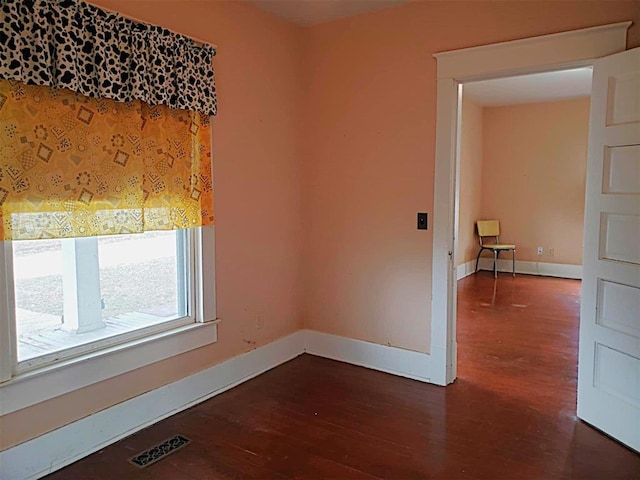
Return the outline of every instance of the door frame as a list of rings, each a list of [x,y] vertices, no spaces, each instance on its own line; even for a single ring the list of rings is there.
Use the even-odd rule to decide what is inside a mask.
[[[623,22],[494,44],[433,54],[437,61],[437,104],[433,226],[431,333],[431,355],[435,361],[432,379],[437,384],[444,385],[454,382],[457,372],[456,312],[457,287],[456,268],[457,223],[456,218],[458,192],[457,168],[460,95],[459,85],[465,82],[592,66],[595,59],[626,50],[627,31],[632,21]]]

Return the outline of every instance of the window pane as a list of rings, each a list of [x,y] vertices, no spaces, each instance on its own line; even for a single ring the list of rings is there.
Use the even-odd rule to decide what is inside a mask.
[[[187,316],[186,236],[182,230],[139,234],[54,240],[12,241],[19,362],[47,354],[106,339]]]
[[[142,321],[148,317],[155,319],[172,318],[186,315],[183,302],[179,300],[180,285],[178,283],[177,237],[175,232],[150,232],[139,235],[122,235],[99,237],[98,244],[100,272],[100,285],[102,304],[102,316],[104,320],[116,318],[125,319],[138,319]]]
[[[24,354],[32,356],[50,351],[37,340],[38,332],[45,331],[54,331],[62,327],[63,305],[63,292],[62,275],[63,269],[61,240],[38,240],[36,241],[13,241],[13,259],[15,302],[15,312],[17,324],[18,348],[19,357]],[[34,338],[27,346],[23,339]]]

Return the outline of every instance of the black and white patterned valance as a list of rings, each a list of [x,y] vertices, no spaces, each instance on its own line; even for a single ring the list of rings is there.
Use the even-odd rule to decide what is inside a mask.
[[[108,98],[120,101],[140,100],[152,105],[164,104],[173,108],[196,111],[209,115],[216,115],[216,95],[213,66],[214,47],[199,46],[193,40],[160,27],[136,22],[115,13],[108,12],[79,0],[0,0],[0,78],[21,81],[25,83],[70,89],[86,96]]]

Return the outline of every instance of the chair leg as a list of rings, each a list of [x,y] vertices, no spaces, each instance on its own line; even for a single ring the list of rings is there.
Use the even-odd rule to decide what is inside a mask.
[[[512,252],[512,261],[513,267],[512,265],[513,271],[513,277],[515,277],[515,249],[513,249]]]
[[[494,255],[494,278],[497,278],[497,264],[498,254],[498,250],[495,250],[493,251]]]
[[[478,269],[479,259],[481,254],[484,249],[482,247],[478,253],[476,260],[475,269],[475,273],[477,273]]]

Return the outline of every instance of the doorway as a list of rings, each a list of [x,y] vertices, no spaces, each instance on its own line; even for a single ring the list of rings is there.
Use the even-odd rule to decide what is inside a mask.
[[[640,78],[640,48],[625,50],[629,22],[436,55],[438,59],[438,93],[434,219],[432,342],[443,342],[446,380],[450,384],[456,377],[456,329],[455,228],[456,191],[457,117],[459,102],[458,85],[468,81],[594,65],[585,204],[584,271],[581,299],[579,350],[580,354],[577,411],[578,417],[638,451],[640,407],[635,372],[640,364],[640,345],[633,339],[637,332],[624,326],[637,321],[635,303],[640,297],[640,256],[638,230],[640,183],[632,172],[637,166],[637,150],[640,145],[640,99],[636,83]],[[604,289],[617,289],[618,301]],[[608,41],[593,38],[607,32]]]
[[[626,31],[632,22],[622,23],[595,27],[574,31],[436,54],[438,66],[435,186],[434,193],[434,223],[432,269],[431,350],[438,365],[442,365],[442,372],[434,376],[437,383],[447,384],[453,382],[456,377],[457,355],[456,332],[456,300],[455,243],[456,175],[455,162],[457,150],[457,119],[460,98],[458,85],[464,82],[593,66],[594,59],[626,50]]]
[[[457,312],[458,374],[460,378],[488,389],[506,387],[509,395],[520,392],[523,405],[555,412],[557,408],[573,409],[576,402],[580,282],[574,279],[581,279],[587,156],[592,68],[586,67],[460,84],[457,134],[455,234],[454,251],[457,285]],[[481,219],[499,219],[501,224],[501,243],[517,244],[516,278],[511,278],[512,264],[510,258],[498,261],[498,278],[492,278],[493,258],[481,257],[479,273],[475,275],[479,245],[474,224]]]
[[[580,279],[582,275],[582,251],[589,115],[592,69],[587,67],[528,75],[506,77],[460,84],[460,93],[456,169],[456,194],[454,254],[457,280],[475,272],[479,244],[474,222],[481,219],[496,219],[500,221],[500,241],[517,245],[516,265],[518,273]],[[498,261],[498,271],[512,271],[513,264],[506,258]],[[480,257],[479,268],[493,268],[492,259]]]

